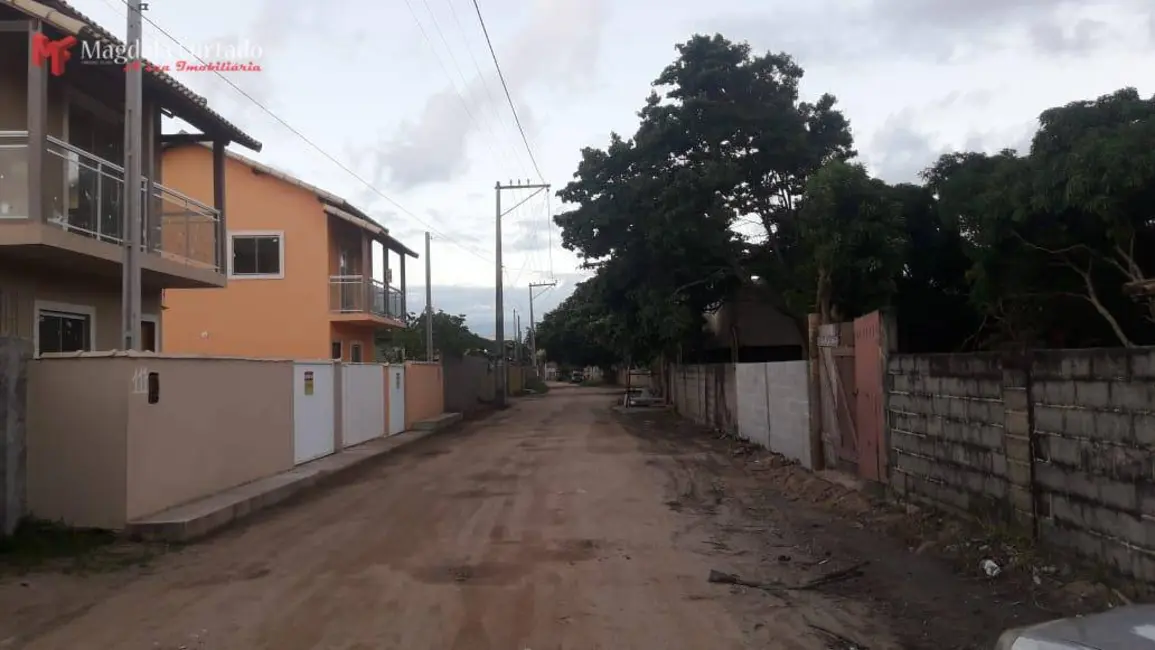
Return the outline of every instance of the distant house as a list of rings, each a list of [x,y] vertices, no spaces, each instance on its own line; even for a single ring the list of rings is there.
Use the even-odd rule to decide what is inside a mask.
[[[804,335],[792,318],[776,308],[754,287],[742,286],[715,312],[706,316],[707,343],[697,362],[706,363],[761,362],[799,360],[805,359],[805,344]]]

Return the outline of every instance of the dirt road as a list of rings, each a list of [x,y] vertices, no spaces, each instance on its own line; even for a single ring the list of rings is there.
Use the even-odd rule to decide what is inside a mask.
[[[155,649],[574,650],[780,648],[785,650],[988,647],[999,627],[1019,615],[927,558],[912,558],[905,547],[882,540],[852,544],[875,559],[863,578],[816,590],[775,592],[707,583],[711,569],[794,583],[863,558],[825,550],[815,531],[833,538],[872,534],[797,504],[753,499],[753,476],[739,471],[721,449],[643,417],[627,426],[609,410],[611,398],[596,390],[574,388],[520,401],[507,411],[424,440],[237,529],[156,559],[146,568],[89,576],[39,574],[0,581],[0,648],[150,650]]]

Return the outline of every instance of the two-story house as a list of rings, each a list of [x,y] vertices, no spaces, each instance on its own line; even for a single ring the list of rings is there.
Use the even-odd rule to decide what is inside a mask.
[[[0,0],[0,334],[34,339],[37,353],[125,348],[122,297],[122,261],[125,255],[125,69],[112,62],[82,60],[85,52],[124,46],[111,34],[61,0]],[[257,151],[261,145],[208,107],[206,101],[164,73],[151,69],[143,72],[143,177],[142,333],[145,349],[156,349],[162,327],[161,294],[166,288],[206,289],[226,286],[226,254],[223,171],[225,146],[233,142]],[[213,185],[198,202],[162,183],[160,151],[172,139],[205,143]],[[195,134],[164,135],[161,128],[162,115],[177,117],[201,131]],[[69,57],[45,56],[64,38]]]
[[[339,359],[356,362],[375,360],[374,334],[380,329],[405,327],[406,257],[418,257],[368,215],[337,196],[253,160],[228,151],[223,174],[227,191],[223,200],[229,219],[226,239],[228,287],[210,291],[166,290],[163,346],[166,352],[304,359]],[[187,196],[206,199],[213,194],[212,149],[198,144],[176,144],[163,150],[163,171],[166,181]],[[373,279],[376,253],[382,255],[382,279]],[[401,287],[391,284],[395,270]]]

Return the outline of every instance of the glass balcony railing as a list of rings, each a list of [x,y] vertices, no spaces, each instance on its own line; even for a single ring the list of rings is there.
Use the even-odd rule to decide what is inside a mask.
[[[69,232],[118,245],[125,244],[125,173],[123,167],[51,136],[46,139],[46,159],[42,182],[46,222]],[[219,213],[213,208],[161,184],[150,184],[144,177],[141,189],[145,219],[142,228],[142,248],[179,263],[222,271],[218,242],[221,238]],[[29,146],[27,132],[0,132],[0,219],[36,217],[29,214]]]
[[[342,313],[366,313],[400,320],[404,320],[401,296],[401,291],[394,287],[390,287],[378,280],[366,278],[360,275],[337,275],[330,277],[330,311]]]

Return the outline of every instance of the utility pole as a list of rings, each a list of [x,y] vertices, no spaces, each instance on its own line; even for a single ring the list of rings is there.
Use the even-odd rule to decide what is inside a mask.
[[[142,139],[143,121],[142,79],[143,63],[141,46],[143,29],[141,12],[148,7],[142,0],[128,0],[126,44],[129,58],[126,65],[125,110],[125,143],[124,206],[123,229],[125,240],[125,253],[122,265],[122,330],[124,350],[141,350],[141,250],[143,223]]]
[[[521,353],[520,349],[521,343],[521,338],[520,317],[515,307],[513,312],[515,323],[514,355],[515,363],[516,365],[520,366],[521,360]]]
[[[495,212],[496,248],[495,281],[495,307],[496,315],[495,332],[498,354],[496,369],[496,385],[495,398],[498,408],[504,407],[506,403],[506,386],[507,382],[505,358],[503,280],[502,247],[502,238],[501,221],[504,214],[502,210],[501,192],[512,190],[535,190],[535,192],[510,208],[510,212],[538,193],[550,189],[550,184],[536,184],[518,181],[503,185],[498,181],[495,185],[496,208]]]
[[[540,379],[544,380],[544,373],[538,364],[536,328],[534,317],[534,289],[545,287],[556,287],[556,281],[546,283],[529,283],[529,304],[530,314],[529,331],[532,335],[531,344],[531,358],[535,371]]]
[[[434,361],[433,348],[433,315],[431,281],[431,269],[430,248],[431,236],[430,232],[426,231],[425,236],[426,302],[426,360],[430,362]]]

